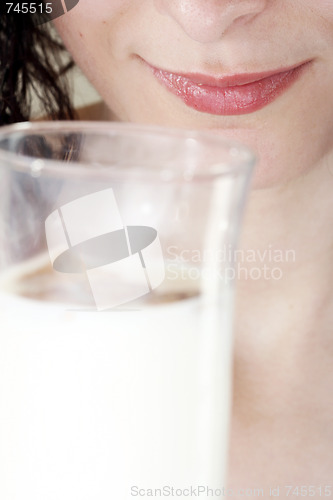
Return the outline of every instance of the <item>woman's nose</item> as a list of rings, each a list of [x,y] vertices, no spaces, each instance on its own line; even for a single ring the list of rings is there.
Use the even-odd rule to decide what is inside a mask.
[[[238,21],[248,22],[255,16],[264,10],[268,0],[155,0],[155,5],[159,12],[169,16],[178,23],[191,39],[203,43],[218,41],[224,33],[228,30]]]

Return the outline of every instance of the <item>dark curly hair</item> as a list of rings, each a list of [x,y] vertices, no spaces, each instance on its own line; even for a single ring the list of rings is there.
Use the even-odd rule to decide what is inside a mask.
[[[74,119],[76,116],[71,104],[69,86],[65,76],[68,71],[74,64],[67,54],[66,50],[59,39],[51,23],[45,23],[44,14],[38,18],[38,14],[31,15],[27,14],[21,15],[7,14],[0,16],[0,125],[29,120],[31,116],[32,95],[35,94],[42,107],[42,115],[52,119]]]

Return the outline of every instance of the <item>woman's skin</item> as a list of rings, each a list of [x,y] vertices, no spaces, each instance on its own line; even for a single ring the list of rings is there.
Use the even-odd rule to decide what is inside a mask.
[[[208,130],[237,139],[253,147],[260,157],[247,209],[241,246],[244,251],[253,250],[262,256],[269,247],[284,252],[291,249],[295,257],[287,262],[272,262],[269,257],[251,262],[242,262],[243,272],[238,282],[235,333],[234,398],[231,435],[229,487],[234,489],[233,498],[244,498],[236,493],[237,488],[271,487],[280,486],[279,497],[288,496],[284,485],[309,486],[331,485],[333,479],[333,215],[333,0],[139,0],[82,0],[73,10],[55,22],[58,31],[78,64],[102,96],[110,119]],[[164,87],[149,68],[146,63],[176,74],[198,73],[218,78],[247,73],[275,72],[307,62],[299,77],[283,92],[261,109],[230,116],[195,110]],[[279,280],[263,274],[253,280],[245,273],[264,266],[280,269]]]

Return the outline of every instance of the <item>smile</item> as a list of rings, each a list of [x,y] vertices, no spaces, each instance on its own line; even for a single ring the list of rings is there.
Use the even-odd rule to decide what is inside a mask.
[[[208,75],[194,74],[177,74],[157,68],[148,64],[149,67],[158,81],[173,94],[177,96],[188,106],[198,111],[216,115],[240,115],[254,112],[266,106],[284,92],[298,79],[309,62],[307,61],[292,67],[262,73],[238,74],[216,78]]]

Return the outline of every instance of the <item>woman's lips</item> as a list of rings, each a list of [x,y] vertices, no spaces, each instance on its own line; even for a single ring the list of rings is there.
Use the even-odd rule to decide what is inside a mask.
[[[308,61],[292,67],[267,72],[226,76],[222,78],[217,78],[206,75],[194,74],[176,74],[148,65],[159,82],[163,85],[172,93],[179,97],[186,105],[199,111],[216,115],[240,115],[254,112],[269,104],[297,80]]]

